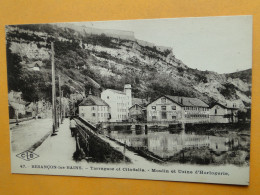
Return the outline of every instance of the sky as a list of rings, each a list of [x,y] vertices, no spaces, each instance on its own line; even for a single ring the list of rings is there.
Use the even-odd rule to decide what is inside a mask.
[[[244,70],[252,67],[252,16],[223,16],[219,17],[206,17],[186,18],[164,19],[136,20],[106,21],[77,23],[83,26],[105,29],[113,29],[130,31],[134,32],[136,38],[142,40],[154,43],[154,44],[173,48],[173,52],[176,57],[184,62],[187,66],[201,70],[205,70],[214,71],[220,73],[226,73],[235,72],[239,70]]]

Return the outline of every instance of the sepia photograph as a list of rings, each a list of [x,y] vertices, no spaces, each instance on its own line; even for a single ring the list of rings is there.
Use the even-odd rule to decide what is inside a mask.
[[[252,16],[222,16],[218,17],[180,18],[106,21],[10,25],[6,26],[6,50],[8,85],[8,98],[12,173],[125,178],[249,185],[252,70]]]

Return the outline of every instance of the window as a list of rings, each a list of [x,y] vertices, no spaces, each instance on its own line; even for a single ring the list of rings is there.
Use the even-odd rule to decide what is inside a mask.
[[[172,106],[172,110],[176,110],[176,106]]]
[[[167,113],[166,112],[162,112],[161,115],[162,115],[162,119],[167,119]]]
[[[164,97],[162,98],[161,99],[161,103],[166,103],[166,98]]]
[[[92,113],[92,116],[95,117],[95,113]]]
[[[217,114],[217,109],[215,109],[215,114]]]
[[[109,99],[109,96],[107,96],[107,99]]]
[[[156,118],[156,116],[152,116],[152,119],[155,120]]]
[[[176,116],[172,116],[172,119],[175,120],[176,120]]]
[[[95,107],[92,107],[92,110],[95,110]]]
[[[152,109],[155,110],[156,110],[156,106],[152,106]]]
[[[161,106],[161,110],[166,110],[166,106]]]

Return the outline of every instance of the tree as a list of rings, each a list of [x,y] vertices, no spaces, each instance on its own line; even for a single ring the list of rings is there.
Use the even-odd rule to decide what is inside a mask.
[[[20,65],[21,60],[20,56],[19,56],[11,51],[10,48],[10,44],[11,43],[7,42],[7,64],[8,82],[8,87],[9,91],[11,90],[20,91],[20,77],[22,73],[21,74],[22,69],[21,64]]]

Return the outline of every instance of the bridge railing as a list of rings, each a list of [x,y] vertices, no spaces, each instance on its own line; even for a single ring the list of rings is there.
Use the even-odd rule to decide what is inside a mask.
[[[80,117],[77,118],[85,125],[88,126],[91,130],[96,131],[97,131],[97,129],[95,125],[84,119]]]

